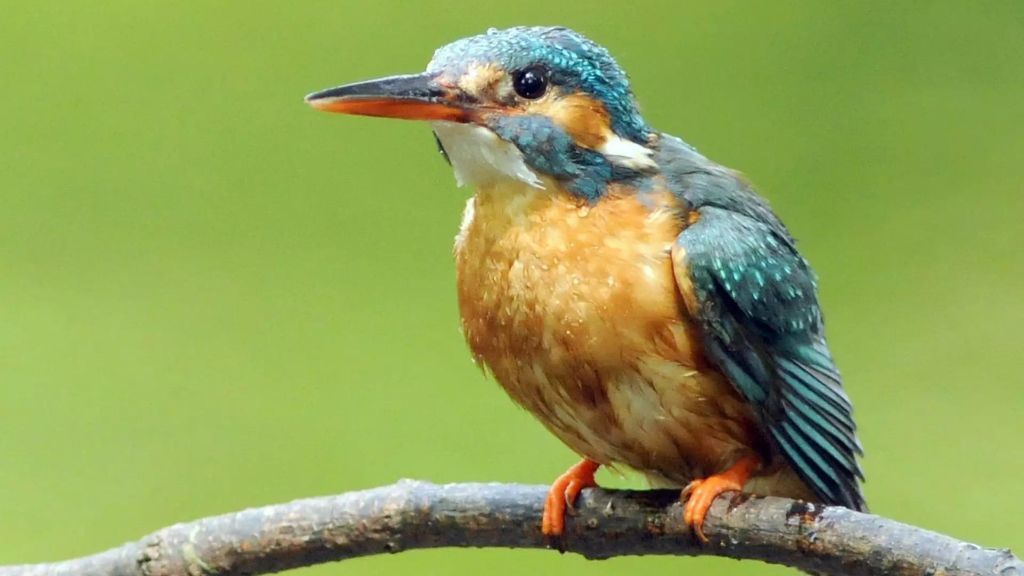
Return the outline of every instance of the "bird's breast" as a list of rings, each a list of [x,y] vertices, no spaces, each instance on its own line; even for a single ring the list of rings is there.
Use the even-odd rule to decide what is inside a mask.
[[[550,181],[544,190],[517,184],[483,189],[469,203],[456,246],[460,304],[466,336],[474,353],[482,360],[491,361],[496,353],[509,353],[521,357],[535,351],[572,353],[563,360],[584,359],[593,366],[607,362],[628,343],[648,343],[652,334],[679,322],[679,304],[672,275],[671,246],[680,228],[668,206],[658,207],[648,198],[649,207],[635,195],[609,196],[593,205],[552,189]]]
[[[695,333],[687,323],[672,271],[671,247],[684,224],[669,193],[611,191],[596,203],[587,203],[559,190],[549,181],[544,189],[510,183],[481,189],[469,202],[456,245],[459,303],[464,334],[477,362],[489,369],[509,394],[576,451],[604,463],[622,462],[641,469],[659,469],[661,460],[699,461],[725,457],[733,438],[748,435],[749,411],[728,384],[704,362]]]

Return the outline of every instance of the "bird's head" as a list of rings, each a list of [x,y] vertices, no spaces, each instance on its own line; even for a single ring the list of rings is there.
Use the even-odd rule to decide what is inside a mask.
[[[573,193],[590,200],[596,199],[611,181],[635,177],[656,167],[647,144],[653,134],[640,115],[627,78],[607,50],[570,29],[553,27],[518,27],[461,39],[437,50],[425,73],[389,77],[327,89],[307,96],[306,101],[315,108],[339,113],[431,121],[440,146],[453,166],[459,183],[484,186],[508,179],[540,188],[546,179],[563,183]]]

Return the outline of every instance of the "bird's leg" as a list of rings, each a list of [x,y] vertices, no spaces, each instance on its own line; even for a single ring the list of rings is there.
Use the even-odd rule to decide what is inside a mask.
[[[742,491],[743,487],[751,475],[760,465],[760,460],[754,456],[744,456],[729,468],[722,472],[703,479],[698,479],[691,482],[684,488],[681,494],[681,499],[684,503],[684,522],[692,528],[699,539],[704,543],[708,542],[702,528],[707,513],[714,500],[721,494],[728,491]]]
[[[572,506],[583,488],[596,486],[594,475],[601,464],[588,459],[583,459],[557,478],[550,488],[545,503],[542,522],[542,533],[547,536],[557,537],[563,535],[565,515],[567,508]]]

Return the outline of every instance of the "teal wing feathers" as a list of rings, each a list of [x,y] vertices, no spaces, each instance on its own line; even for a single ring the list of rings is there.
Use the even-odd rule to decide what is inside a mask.
[[[694,153],[688,162],[664,162],[663,166],[685,167],[668,178],[675,194],[697,213],[696,221],[681,232],[673,249],[674,272],[688,311],[698,324],[706,355],[754,408],[774,455],[783,457],[822,501],[859,510],[867,509],[859,486],[864,477],[857,459],[862,452],[852,415],[852,407],[826,343],[814,276],[786,229],[761,199],[732,173],[709,163]]]
[[[755,409],[772,444],[823,501],[856,509],[866,508],[858,485],[863,476],[856,457],[862,452],[856,436],[851,403],[842,388],[840,377],[825,342],[813,279],[805,263],[784,240],[774,237],[770,229],[749,218],[720,208],[704,208],[697,223],[681,232],[675,247],[675,272],[680,284],[689,287],[686,299],[690,314],[698,320],[706,353]]]

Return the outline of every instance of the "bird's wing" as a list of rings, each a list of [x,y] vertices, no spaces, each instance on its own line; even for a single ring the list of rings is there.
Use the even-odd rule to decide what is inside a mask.
[[[775,448],[824,502],[861,510],[865,507],[858,480],[864,479],[856,458],[862,451],[857,439],[850,401],[842,389],[840,377],[826,344],[813,274],[777,220],[766,221],[725,204],[706,204],[690,217],[692,223],[678,237],[673,249],[674,275],[689,314],[697,320],[707,357],[720,369],[757,412],[764,432]]]

